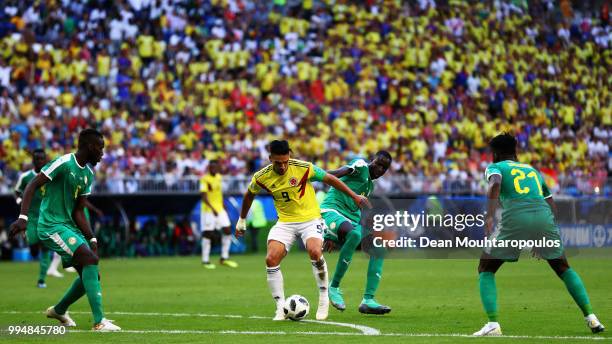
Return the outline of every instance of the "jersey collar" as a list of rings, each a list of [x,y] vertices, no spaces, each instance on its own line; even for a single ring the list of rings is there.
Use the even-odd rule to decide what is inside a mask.
[[[80,169],[84,169],[85,167],[86,166],[81,166],[78,162],[74,153],[71,153],[71,155],[74,160],[76,164]]]

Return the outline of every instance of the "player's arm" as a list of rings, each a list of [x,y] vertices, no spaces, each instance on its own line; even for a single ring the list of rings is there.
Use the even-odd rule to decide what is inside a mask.
[[[25,174],[21,174],[19,178],[15,187],[14,191],[16,202],[18,205],[21,204],[22,200],[22,196],[24,189],[23,181]]]
[[[103,217],[104,215],[104,214],[100,209],[96,207],[86,198],[85,199],[85,207],[90,210],[94,212],[99,217]]]
[[[335,170],[328,170],[327,173],[332,175],[338,178],[341,178],[354,172],[354,168],[348,166],[344,166],[340,168]]]
[[[327,173],[323,171],[325,173],[321,181],[327,185],[331,186],[340,191],[346,194],[352,198],[356,205],[360,208],[368,207],[371,208],[371,205],[368,200],[365,196],[358,195],[353,191],[343,182],[335,176],[333,174]]]
[[[487,196],[488,200],[487,207],[487,212],[485,220],[485,234],[488,235],[493,231],[494,221],[495,214],[499,206],[499,198],[501,190],[501,181],[502,179],[500,174],[491,174],[488,179],[488,187]]]
[[[85,238],[90,244],[91,249],[95,252],[97,251],[97,242],[89,223],[86,218],[84,210],[87,204],[89,203],[86,195],[80,195],[77,200],[75,208],[72,215],[73,219]]]
[[[246,229],[246,218],[248,214],[254,199],[256,195],[255,193],[251,192],[250,188],[244,193],[239,219],[236,225],[236,236],[240,238]]]
[[[28,214],[33,196],[36,190],[51,180],[43,173],[39,173],[26,187],[23,193],[23,198],[21,204],[20,214],[18,219],[9,226],[10,230],[9,235],[12,237],[21,232],[25,231],[27,224],[28,219],[27,214]]]

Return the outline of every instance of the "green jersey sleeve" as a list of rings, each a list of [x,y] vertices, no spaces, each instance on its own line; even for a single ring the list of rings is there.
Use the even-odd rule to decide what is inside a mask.
[[[363,176],[367,178],[370,172],[366,173],[368,169],[368,165],[366,161],[363,159],[355,159],[352,161],[346,166],[352,170],[350,174],[350,175],[355,176]]]
[[[545,199],[548,198],[552,197],[552,194],[545,181],[541,174],[542,173],[539,173],[539,177],[541,181],[542,191],[542,195]]]
[[[496,174],[500,176],[500,178],[502,177],[502,173],[497,164],[493,163],[488,166],[485,172],[485,179],[488,181],[491,176]]]
[[[62,174],[64,170],[64,166],[66,166],[66,163],[70,160],[70,156],[71,155],[67,154],[59,157],[48,163],[42,168],[41,172],[51,180],[52,180],[58,175]]]
[[[27,184],[26,179],[26,177],[29,172],[25,172],[20,175],[18,180],[15,186],[15,189],[14,189],[16,192],[23,193],[24,190]]]
[[[313,173],[309,180],[312,181],[317,181],[322,182],[326,174],[326,171],[318,167],[319,166],[312,165],[313,167]]]

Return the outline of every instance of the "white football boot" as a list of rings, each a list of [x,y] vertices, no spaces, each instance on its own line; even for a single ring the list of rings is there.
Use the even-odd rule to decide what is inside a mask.
[[[502,335],[501,328],[498,322],[487,322],[482,328],[482,329],[474,333],[473,332],[473,336],[498,336]]]
[[[112,332],[121,331],[120,327],[114,324],[109,320],[105,318],[103,318],[101,322],[97,324],[95,324],[92,330],[96,332]]]
[[[605,328],[597,318],[594,314],[589,314],[589,315],[585,317],[585,319],[589,328],[591,329],[592,333],[596,333],[603,332]]]
[[[54,309],[53,305],[46,310],[46,314],[47,318],[51,318],[59,320],[62,326],[69,327],[76,327],[76,324],[73,319],[71,319],[67,311],[66,312],[65,314],[61,315],[57,313]]]

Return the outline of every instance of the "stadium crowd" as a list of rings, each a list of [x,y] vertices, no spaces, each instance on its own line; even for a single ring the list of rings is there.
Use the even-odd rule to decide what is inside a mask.
[[[511,131],[519,137],[522,161],[534,164],[549,176],[551,185],[560,180],[586,180],[585,189],[603,185],[611,170],[612,114],[611,31],[607,5],[578,11],[567,0],[410,1],[289,1],[206,0],[188,1],[148,0],[106,1],[98,0],[63,0],[55,1],[4,1],[0,14],[0,192],[6,192],[29,162],[28,150],[43,147],[53,157],[73,149],[78,130],[90,126],[102,129],[107,141],[104,160],[97,169],[98,184],[113,192],[129,192],[129,185],[117,182],[125,178],[162,178],[168,183],[204,172],[210,159],[221,160],[227,174],[246,177],[267,162],[266,144],[273,136],[289,138],[295,155],[331,170],[353,156],[367,156],[380,149],[387,149],[395,157],[390,174],[405,176],[411,191],[438,191],[453,180],[479,190],[487,158],[485,147],[488,139],[500,131]]]

